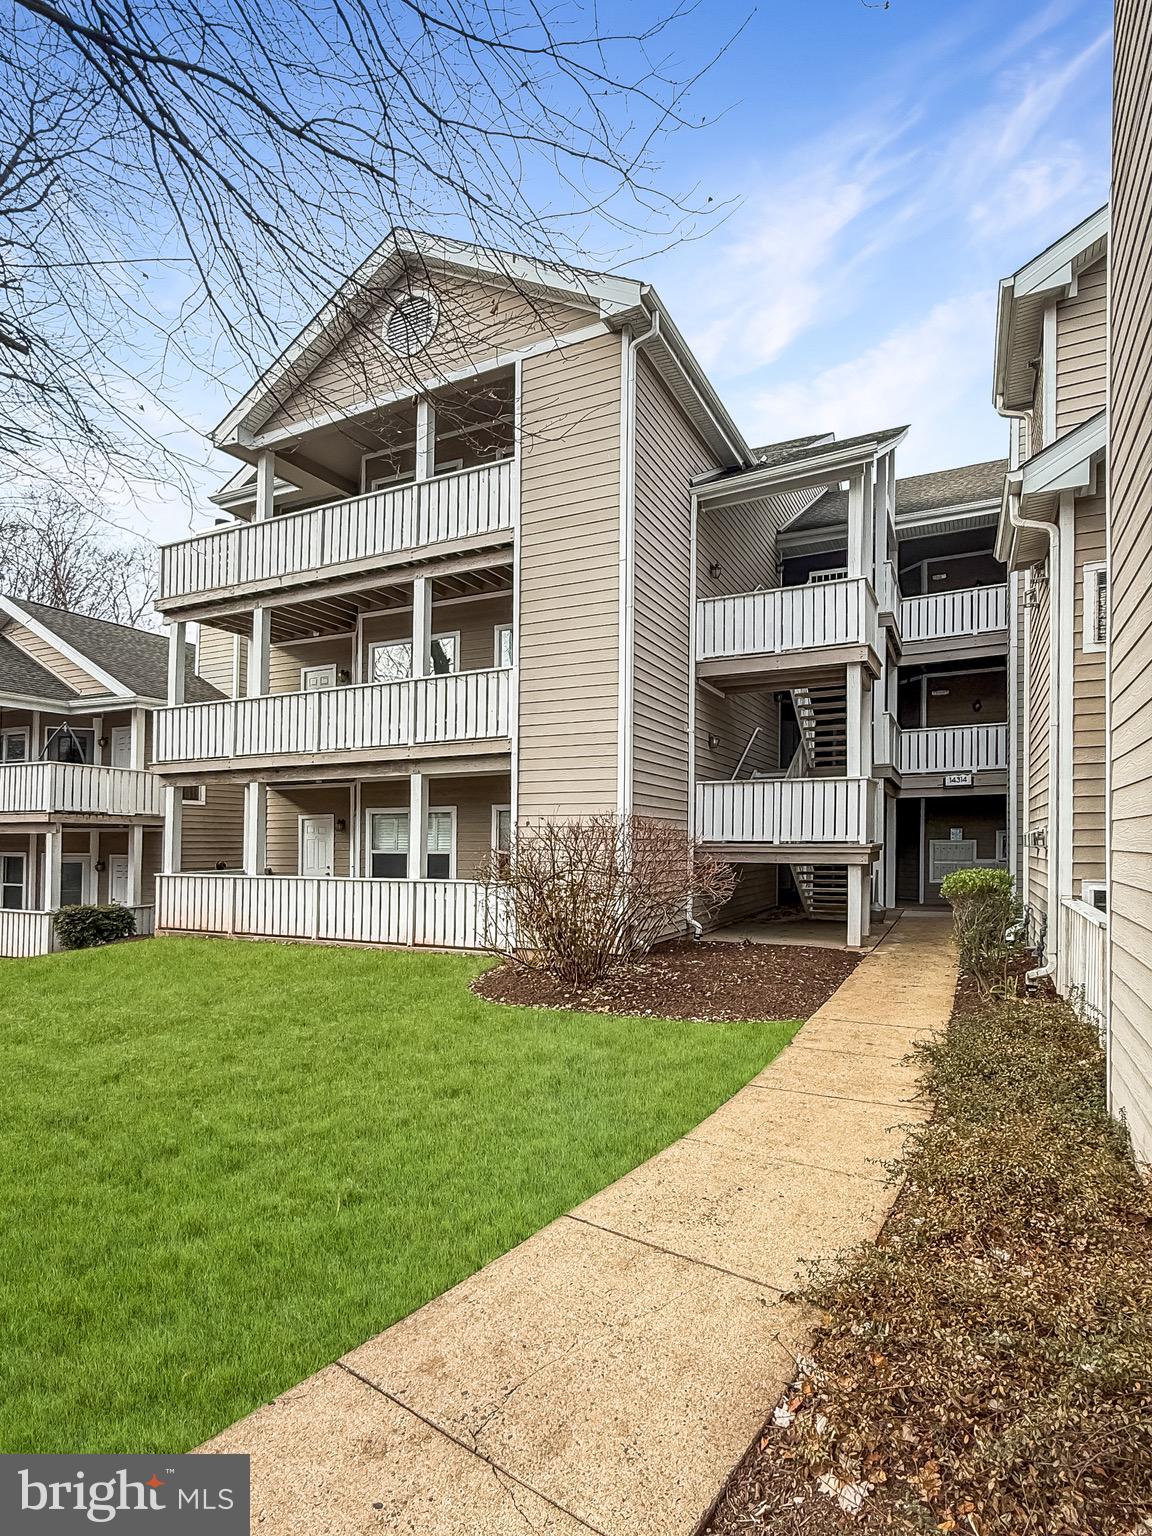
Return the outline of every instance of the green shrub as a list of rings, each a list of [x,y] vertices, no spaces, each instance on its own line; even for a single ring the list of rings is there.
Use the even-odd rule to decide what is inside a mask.
[[[958,870],[947,876],[941,884],[941,895],[952,907],[962,970],[986,988],[1004,976],[1010,951],[1005,934],[1019,914],[1011,875],[1004,869],[979,867]]]
[[[136,930],[134,913],[131,909],[118,904],[62,906],[54,915],[55,932],[62,947],[66,949],[78,949],[102,945],[134,936]]]

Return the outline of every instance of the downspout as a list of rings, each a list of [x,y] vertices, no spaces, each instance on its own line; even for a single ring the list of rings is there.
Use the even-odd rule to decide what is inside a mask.
[[[1061,538],[1058,524],[1026,517],[1019,511],[1020,493],[1010,489],[1008,495],[1009,521],[1015,528],[1043,533],[1048,540],[1049,592],[1049,771],[1047,854],[1047,932],[1050,938],[1048,957],[1043,965],[1029,970],[1024,977],[1027,986],[1055,975],[1057,960],[1056,946],[1059,930],[1059,892],[1061,820],[1059,790],[1059,734],[1060,730],[1058,685],[1063,658],[1060,643],[1060,572]]]

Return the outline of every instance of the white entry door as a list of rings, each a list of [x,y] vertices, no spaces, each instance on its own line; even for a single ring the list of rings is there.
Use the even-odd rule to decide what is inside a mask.
[[[117,854],[109,857],[109,881],[110,901],[126,906],[128,899],[128,876],[129,860],[127,855]]]
[[[110,766],[120,768],[130,768],[132,764],[132,728],[127,726],[113,728],[110,733]]]
[[[334,853],[334,817],[330,815],[300,816],[300,874],[307,877],[326,877],[333,875]]]

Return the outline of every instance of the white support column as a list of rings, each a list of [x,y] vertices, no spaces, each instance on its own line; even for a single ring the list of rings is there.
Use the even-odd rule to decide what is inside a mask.
[[[84,899],[89,902],[96,902],[100,900],[99,891],[100,875],[96,868],[100,855],[100,829],[92,829],[89,834],[89,840],[88,857],[90,888]]]
[[[885,796],[885,805],[884,847],[882,857],[883,862],[882,895],[883,906],[890,911],[896,906],[897,801],[895,796]]]
[[[63,829],[58,825],[49,829],[44,836],[44,856],[45,862],[43,882],[44,904],[45,910],[54,911],[60,906]]]
[[[870,866],[862,865],[859,870],[861,893],[860,903],[861,925],[862,938],[869,938],[871,931],[872,884]]]
[[[101,744],[104,733],[103,715],[94,715],[93,720],[93,764],[97,766],[103,765],[104,759],[104,750]]]
[[[358,779],[349,786],[349,845],[350,873],[353,878],[363,875],[364,861],[362,846],[362,784]]]
[[[262,875],[267,865],[266,836],[267,785],[260,782],[248,782],[244,790],[244,818],[243,833],[244,873],[249,876]]]
[[[416,455],[415,477],[418,482],[432,478],[435,472],[435,450],[436,420],[434,408],[426,398],[422,398],[417,401]]]
[[[412,636],[412,677],[424,677],[432,674],[431,644],[432,634],[432,592],[430,579],[424,575],[414,578],[412,594],[413,621]]]
[[[849,578],[858,578],[868,574],[866,556],[865,532],[866,520],[864,474],[858,473],[849,480],[848,503],[847,551],[847,573]]]
[[[410,775],[409,848],[408,870],[410,879],[423,880],[427,878],[428,810],[428,781],[425,774],[417,772]]]
[[[870,775],[872,764],[871,735],[871,718],[868,706],[869,702],[862,663],[851,663],[846,668],[846,773],[848,777],[866,777]]]
[[[180,788],[165,784],[164,791],[164,822],[162,852],[162,869],[164,873],[180,873],[182,860],[182,823],[183,805]]]
[[[184,703],[185,689],[186,623],[182,621],[169,623],[168,678],[168,706],[177,706]]]
[[[892,508],[891,504],[894,486],[894,456],[890,453],[882,457],[876,467],[876,483],[873,501],[873,558],[878,581],[884,563],[888,558],[890,528],[892,521]]]
[[[130,742],[130,765],[133,769],[142,770],[146,765],[146,732],[147,728],[146,713],[143,709],[135,709],[131,711],[130,724],[131,735]]]
[[[142,870],[143,858],[144,828],[140,823],[134,823],[129,829],[126,904],[131,907],[142,904],[143,882],[143,874]]]
[[[864,865],[850,865],[847,869],[847,924],[846,943],[852,947],[860,947],[863,936],[864,908],[867,902],[868,868]]]
[[[270,519],[274,514],[274,487],[276,468],[275,453],[269,449],[260,453],[257,458],[256,498],[255,503],[254,519],[258,521]]]
[[[270,629],[271,613],[269,609],[257,606],[252,613],[252,633],[248,649],[247,696],[254,697],[268,694],[269,688]]]
[[[40,710],[31,710],[30,714],[29,751],[29,760],[34,761],[39,759],[41,732],[40,723]]]

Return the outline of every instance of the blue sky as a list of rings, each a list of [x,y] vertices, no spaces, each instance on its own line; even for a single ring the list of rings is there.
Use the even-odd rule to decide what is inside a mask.
[[[636,264],[616,263],[655,284],[742,428],[754,444],[825,429],[843,435],[908,421],[913,428],[899,455],[899,472],[908,474],[994,457],[1005,451],[1006,430],[989,403],[996,283],[1099,205],[1107,197],[1110,46],[1109,0],[892,0],[887,11],[855,0],[763,0],[734,45],[698,87],[692,106],[710,125],[672,136],[664,150],[664,183],[733,207],[697,238]],[[748,15],[729,0],[706,0],[675,32],[681,62],[699,63]],[[178,537],[188,529],[188,514],[175,498],[146,499],[129,520],[159,538]],[[182,420],[207,430],[229,404],[190,382],[169,397]],[[207,493],[234,467],[182,430],[183,444],[204,459],[199,479]],[[628,0],[600,0],[601,26],[629,25]]]

